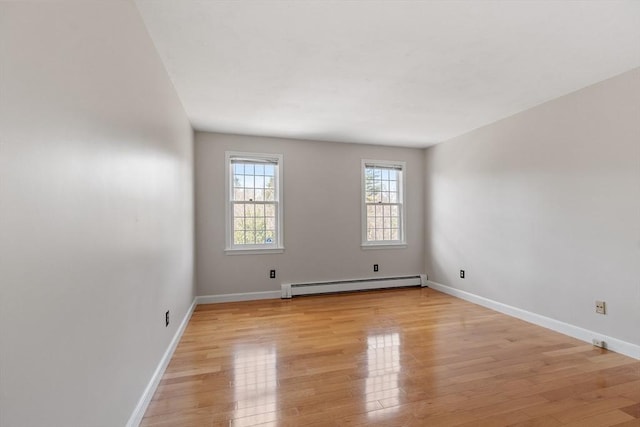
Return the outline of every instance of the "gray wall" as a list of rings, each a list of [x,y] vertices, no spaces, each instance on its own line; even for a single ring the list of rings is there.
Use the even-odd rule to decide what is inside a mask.
[[[196,132],[195,140],[196,198],[196,271],[199,295],[215,295],[246,292],[279,291],[281,283],[413,274],[421,273],[424,265],[423,234],[424,216],[423,153],[420,149],[399,148],[326,142],[293,140]],[[284,154],[284,238],[285,250],[284,254],[224,255],[225,235],[224,154],[226,150]],[[360,172],[362,158],[381,160],[402,160],[407,162],[407,248],[361,250],[361,187]],[[274,280],[267,277],[270,268],[278,269],[278,277]],[[372,267],[375,262],[380,265],[380,273],[373,273]]]
[[[125,1],[106,2],[1,2],[0,11],[0,426],[124,426],[194,297],[193,264],[193,207],[192,132],[185,114],[133,3]],[[173,324],[164,328],[164,310],[171,309]]]
[[[426,150],[426,249],[426,269],[430,279],[471,293],[636,344],[640,343],[640,71],[635,70],[560,98]],[[607,300],[608,310],[606,317],[594,313],[595,299]],[[458,278],[458,269],[466,269],[467,279]]]

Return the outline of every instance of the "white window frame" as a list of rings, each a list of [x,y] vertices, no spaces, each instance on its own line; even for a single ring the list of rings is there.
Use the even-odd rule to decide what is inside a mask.
[[[406,230],[407,226],[406,213],[407,200],[406,191],[406,162],[402,161],[376,160],[366,159],[362,159],[361,164],[361,237],[361,249],[403,248],[407,248],[406,237]],[[397,240],[367,241],[367,213],[366,190],[366,175],[365,173],[367,166],[391,167],[400,169],[400,181],[399,186],[400,192],[399,196],[400,200],[399,204],[401,212],[399,216],[400,220],[399,233],[401,237]]]
[[[239,254],[247,254],[280,253],[284,252],[283,213],[284,208],[283,203],[283,154],[278,154],[225,151],[225,193],[226,215],[225,219],[226,237],[226,242],[225,253],[230,255]],[[238,159],[273,162],[278,166],[275,168],[276,192],[275,200],[276,208],[276,236],[275,240],[272,244],[238,245],[234,244],[233,233],[233,204],[231,199],[233,182],[232,160],[238,160]]]

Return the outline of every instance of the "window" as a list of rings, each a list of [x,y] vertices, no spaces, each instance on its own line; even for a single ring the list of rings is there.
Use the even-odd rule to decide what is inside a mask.
[[[404,175],[406,167],[405,162],[362,160],[362,243],[363,247],[388,246],[404,246],[405,243]]]
[[[227,176],[227,251],[239,253],[246,251],[254,253],[265,252],[282,252],[283,248],[282,217],[282,155],[226,152]]]

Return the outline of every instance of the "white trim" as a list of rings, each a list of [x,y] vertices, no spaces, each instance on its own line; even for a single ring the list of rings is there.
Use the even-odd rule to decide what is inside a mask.
[[[280,299],[281,295],[281,291],[277,290],[277,291],[254,292],[244,293],[239,293],[215,295],[205,295],[196,297],[196,304],[205,304],[229,302],[249,301],[253,300],[274,299]]]
[[[374,244],[371,243],[367,244],[361,244],[361,248],[364,250],[387,249],[403,249],[408,247],[409,246],[405,243],[390,243]]]
[[[142,420],[150,402],[172,357],[175,350],[187,326],[196,305],[197,297],[196,297],[189,308],[169,345],[156,368],[126,425],[128,427],[137,427]]]
[[[263,248],[261,249],[225,249],[225,254],[230,255],[235,255],[256,254],[266,254],[283,253],[285,248]]]
[[[256,254],[269,249],[273,253],[284,250],[284,240],[283,223],[284,225],[283,184],[284,180],[283,175],[283,155],[271,153],[256,153],[232,151],[225,151],[225,224],[225,253],[231,254],[231,251],[236,251],[232,254]],[[234,158],[240,158],[248,160],[253,159],[271,161],[276,163],[275,175],[276,185],[276,198],[275,203],[277,211],[276,230],[276,241],[272,244],[266,245],[258,245],[244,248],[242,247],[235,247],[233,244],[231,221],[233,217],[231,198],[231,178],[232,174],[231,161]]]
[[[468,292],[428,280],[427,283],[430,288],[491,309],[555,331],[589,343],[595,338],[606,342],[607,349],[623,354],[636,359],[640,359],[640,345],[631,343],[596,332],[573,325],[551,318],[476,295]]]
[[[406,174],[407,168],[405,161],[374,160],[370,159],[361,159],[361,169],[360,173],[361,177],[361,247],[365,249],[383,247],[387,247],[406,248],[406,238],[407,234],[406,230],[407,224],[406,184],[407,180]],[[366,189],[365,170],[367,165],[385,167],[395,167],[400,169],[400,196],[399,207],[401,211],[400,226],[400,239],[396,241],[377,241],[369,242],[367,239],[367,227],[366,198]]]

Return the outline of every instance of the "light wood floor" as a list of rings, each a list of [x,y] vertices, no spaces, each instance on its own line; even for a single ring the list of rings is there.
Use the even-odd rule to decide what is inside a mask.
[[[341,426],[345,425],[496,426],[640,426],[640,361],[596,348],[582,342],[423,287],[394,290],[198,306],[141,424],[145,426]]]

